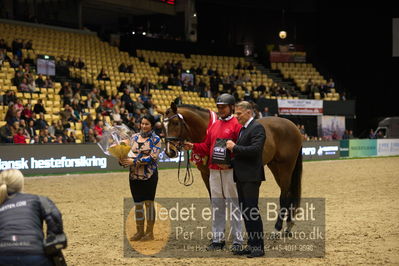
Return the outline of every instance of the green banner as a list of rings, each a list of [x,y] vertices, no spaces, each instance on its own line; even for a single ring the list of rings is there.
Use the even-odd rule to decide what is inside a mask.
[[[340,140],[340,157],[349,157],[349,140],[345,139],[346,140]]]
[[[352,138],[349,142],[349,157],[361,157],[376,156],[377,154],[377,140],[373,139],[356,139],[352,140]]]

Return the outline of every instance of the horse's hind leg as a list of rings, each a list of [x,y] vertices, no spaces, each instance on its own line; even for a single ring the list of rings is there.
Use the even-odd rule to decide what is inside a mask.
[[[289,218],[289,206],[290,202],[289,195],[289,188],[290,182],[293,166],[286,163],[273,162],[268,164],[268,165],[272,172],[281,190],[279,201],[280,205],[279,214],[275,226],[276,231],[281,231],[283,226],[283,222],[288,213]]]

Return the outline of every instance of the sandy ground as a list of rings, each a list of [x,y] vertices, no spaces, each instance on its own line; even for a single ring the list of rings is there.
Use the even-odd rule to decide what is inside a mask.
[[[303,189],[303,197],[320,197],[326,199],[326,227],[325,256],[321,258],[265,258],[252,259],[232,257],[228,258],[125,258],[123,254],[124,230],[123,199],[130,197],[127,173],[113,173],[59,176],[55,177],[30,177],[26,179],[25,192],[45,195],[53,199],[63,214],[65,228],[69,241],[69,247],[64,252],[68,265],[138,265],[168,264],[173,265],[204,264],[221,265],[284,264],[313,264],[317,265],[326,264],[384,264],[399,265],[399,157],[384,158],[309,162],[304,162]],[[184,198],[207,197],[207,192],[200,179],[198,170],[194,170],[196,181],[190,188],[179,184],[177,180],[177,170],[161,170],[157,193],[158,198]],[[268,180],[262,184],[261,193],[262,197],[278,197],[279,190],[269,170],[266,171]],[[159,233],[159,226],[155,233]]]

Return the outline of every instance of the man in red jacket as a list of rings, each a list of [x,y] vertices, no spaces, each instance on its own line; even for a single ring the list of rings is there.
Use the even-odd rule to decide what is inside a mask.
[[[185,142],[185,150],[192,149],[197,154],[209,156],[210,180],[209,178],[213,211],[212,228],[213,237],[212,242],[206,250],[219,250],[224,248],[225,244],[225,230],[226,220],[230,219],[231,233],[233,240],[232,251],[241,250],[243,240],[242,233],[243,229],[241,212],[238,203],[237,187],[233,179],[233,170],[230,164],[217,164],[213,162],[214,152],[218,149],[214,147],[217,139],[232,140],[236,142],[242,126],[234,116],[234,112],[235,98],[229,94],[223,94],[218,97],[216,102],[219,118],[209,129],[204,143],[195,143]],[[230,212],[226,217],[226,205],[229,207]]]

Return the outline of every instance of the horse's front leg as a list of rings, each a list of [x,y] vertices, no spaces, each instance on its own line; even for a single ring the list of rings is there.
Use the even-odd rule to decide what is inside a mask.
[[[197,167],[200,172],[204,183],[208,191],[209,197],[211,198],[210,188],[209,181],[210,171],[207,165],[199,164],[198,163]]]

